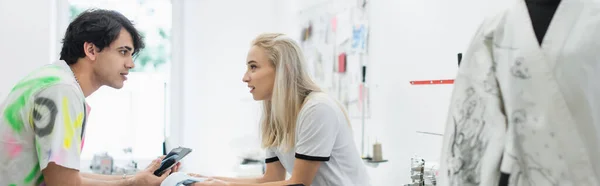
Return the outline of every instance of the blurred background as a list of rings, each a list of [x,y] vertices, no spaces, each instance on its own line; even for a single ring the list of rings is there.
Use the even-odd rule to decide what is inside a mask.
[[[263,170],[264,153],[259,144],[259,130],[260,103],[253,100],[241,78],[246,70],[245,59],[252,39],[262,32],[279,32],[287,34],[302,45],[313,77],[324,89],[343,103],[350,114],[356,143],[363,157],[371,157],[374,143],[381,143],[384,162],[365,161],[374,185],[399,185],[411,182],[411,157],[420,157],[434,167],[439,160],[443,132],[452,89],[452,81],[458,68],[458,54],[464,52],[471,38],[484,18],[493,14],[512,1],[496,0],[431,0],[419,1],[395,0],[107,0],[0,0],[0,98],[4,99],[11,87],[33,69],[58,60],[63,35],[69,22],[85,9],[98,8],[117,10],[133,21],[145,37],[147,46],[136,59],[136,69],[130,76],[123,89],[102,88],[87,99],[92,108],[86,133],[86,145],[82,152],[82,171],[96,171],[100,160],[110,159],[113,167],[145,167],[150,160],[178,146],[190,147],[194,151],[185,158],[182,171],[202,174],[240,177],[261,175]]]

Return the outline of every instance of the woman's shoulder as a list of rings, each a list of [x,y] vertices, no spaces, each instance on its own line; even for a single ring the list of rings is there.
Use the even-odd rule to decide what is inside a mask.
[[[323,92],[314,92],[309,94],[298,115],[297,123],[298,129],[301,128],[308,130],[307,128],[312,128],[321,130],[325,126],[334,127],[329,130],[334,130],[338,126],[333,123],[340,123],[341,119],[345,117],[342,106],[337,102],[335,98]]]
[[[306,108],[312,108],[325,106],[326,107],[330,107],[335,106],[337,105],[337,101],[332,97],[328,94],[324,92],[311,92],[307,97],[304,106],[303,104],[303,109]]]
[[[336,99],[332,97],[326,93],[322,92],[313,92],[308,95],[306,100],[301,109],[300,114],[300,115],[311,114],[311,113],[316,114],[335,115],[336,112],[342,108],[341,106]]]

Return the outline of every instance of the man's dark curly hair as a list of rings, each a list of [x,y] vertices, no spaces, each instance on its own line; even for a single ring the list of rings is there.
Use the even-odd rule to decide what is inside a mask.
[[[124,28],[132,37],[134,48],[133,55],[139,54],[137,53],[146,46],[143,41],[143,38],[133,25],[132,22],[119,12],[111,10],[95,9],[89,9],[79,15],[74,21],[70,23],[64,36],[62,49],[60,55],[60,59],[66,61],[67,65],[75,64],[79,58],[85,57],[85,54],[83,46],[85,42],[93,43],[100,51],[107,47],[118,38],[120,31]]]

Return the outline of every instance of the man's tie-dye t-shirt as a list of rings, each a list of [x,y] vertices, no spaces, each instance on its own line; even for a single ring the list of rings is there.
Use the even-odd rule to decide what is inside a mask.
[[[83,147],[85,122],[90,109],[85,102],[85,97],[70,68],[63,60],[53,64],[44,66],[30,74],[15,85],[8,96],[0,106],[0,153],[0,186],[35,186],[44,185],[44,179],[42,173],[49,163],[53,162],[63,167],[79,170],[81,151]]]

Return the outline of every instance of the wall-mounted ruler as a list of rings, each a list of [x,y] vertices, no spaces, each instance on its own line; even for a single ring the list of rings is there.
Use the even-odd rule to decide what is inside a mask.
[[[454,79],[445,79],[441,80],[422,80],[410,81],[410,84],[413,85],[427,85],[444,84],[452,84],[454,83]]]

